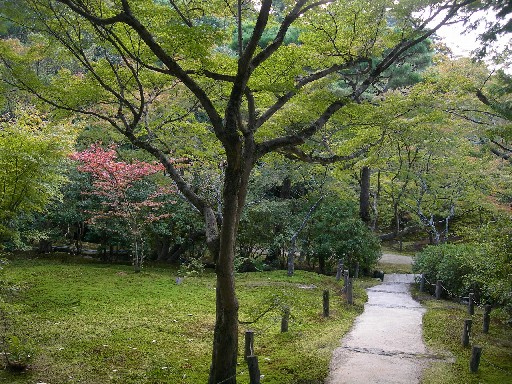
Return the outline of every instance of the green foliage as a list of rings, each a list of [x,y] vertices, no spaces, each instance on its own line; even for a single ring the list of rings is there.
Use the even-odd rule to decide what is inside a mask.
[[[278,25],[274,25],[266,28],[258,44],[260,48],[264,48],[273,41],[276,36],[279,29]],[[284,45],[295,44],[299,44],[299,40],[300,30],[292,26],[287,32],[284,39]],[[242,28],[242,37],[243,47],[245,48],[253,32],[256,23],[243,23]],[[234,30],[232,40],[229,46],[235,53],[238,49],[238,32]]]
[[[23,221],[29,219],[33,213],[43,211],[49,202],[60,197],[60,187],[65,183],[66,179],[63,173],[63,165],[67,154],[71,151],[74,137],[73,131],[69,126],[53,124],[46,121],[44,116],[34,110],[19,110],[14,118],[4,120],[0,122],[0,193],[0,241],[5,241],[10,238],[19,238]]]
[[[494,245],[489,245],[496,239],[498,245],[500,241],[497,237],[495,227],[492,236],[489,230],[483,230],[484,237],[493,241],[479,242],[464,244],[444,244],[437,246],[429,246],[416,255],[413,270],[417,273],[424,273],[429,281],[442,280],[445,287],[455,296],[466,296],[472,290],[476,295],[476,299],[480,302],[487,302],[502,307],[512,315],[512,299],[511,295],[512,289],[512,283],[509,278],[512,268],[512,261],[508,252],[501,247]],[[510,235],[508,230],[504,230],[502,241],[506,240]]]
[[[343,259],[345,266],[353,270],[358,262],[361,269],[367,272],[374,267],[380,255],[380,241],[360,219],[355,204],[349,201],[328,198],[321,202],[319,207],[314,213],[308,226],[307,235],[303,240],[307,245],[315,257],[322,258],[332,266],[339,258]]]
[[[483,260],[482,249],[474,245],[464,244],[442,244],[437,246],[429,246],[415,256],[413,271],[425,274],[427,279],[433,283],[437,280],[442,280],[445,287],[456,296],[464,296],[469,292],[472,282],[471,277],[475,271],[473,267],[473,260]]]

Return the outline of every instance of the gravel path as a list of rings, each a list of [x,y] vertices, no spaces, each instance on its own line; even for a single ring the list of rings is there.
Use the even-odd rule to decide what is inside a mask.
[[[365,306],[363,314],[358,317],[353,328],[342,340],[341,346],[334,351],[329,374],[325,384],[355,384],[368,383],[410,384],[419,383],[422,372],[428,358],[427,350],[422,340],[422,317],[425,310],[419,303],[412,299],[409,291],[410,285],[414,280],[414,275],[408,274],[390,274],[385,276],[383,284],[367,289],[369,299]]]

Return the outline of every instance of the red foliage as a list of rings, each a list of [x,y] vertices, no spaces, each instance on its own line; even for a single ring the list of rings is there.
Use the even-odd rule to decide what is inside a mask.
[[[90,194],[100,197],[103,201],[103,209],[93,212],[94,216],[92,220],[100,218],[117,217],[123,217],[132,221],[137,227],[141,221],[146,223],[158,220],[169,216],[169,214],[156,215],[151,212],[163,206],[163,202],[157,198],[176,192],[171,187],[160,187],[153,193],[141,200],[137,200],[129,197],[127,192],[138,182],[149,176],[164,170],[163,164],[138,161],[128,162],[118,161],[117,146],[111,145],[105,149],[99,144],[94,144],[82,152],[75,152],[69,157],[79,162],[77,170],[88,173],[92,176],[92,190]],[[139,217],[142,210],[144,217]],[[131,228],[136,231],[141,228]]]

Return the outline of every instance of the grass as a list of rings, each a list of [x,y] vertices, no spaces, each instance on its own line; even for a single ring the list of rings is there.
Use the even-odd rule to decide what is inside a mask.
[[[34,357],[28,370],[22,373],[0,370],[0,382],[14,384],[43,382],[55,384],[64,383],[111,384],[202,383],[207,381],[215,316],[215,277],[211,271],[200,276],[186,277],[180,285],[175,282],[176,270],[148,266],[141,274],[134,274],[129,266],[78,263],[73,260],[63,263],[58,260],[16,258],[6,270],[6,279],[24,287],[11,304],[11,317],[16,320],[11,329],[33,349]],[[264,376],[262,383],[322,383],[327,374],[332,351],[360,313],[366,300],[365,287],[374,284],[374,280],[358,279],[355,285],[355,305],[347,305],[339,292],[341,287],[333,278],[302,271],[289,278],[284,271],[238,274],[237,279],[237,292],[240,304],[239,320],[249,322],[263,314],[257,322],[240,326],[240,356],[243,352],[244,331],[249,328],[255,331],[255,353],[259,359],[261,372]],[[322,293],[325,288],[331,291],[331,314],[329,318],[322,318]],[[281,311],[286,305],[292,310],[288,333],[280,333]],[[247,368],[239,356],[238,383],[249,383]]]
[[[447,384],[512,383],[512,329],[497,313],[491,313],[491,320],[490,331],[487,335],[482,332],[483,310],[479,308],[475,310],[475,314],[472,318],[473,322],[471,340],[471,345],[477,345],[483,347],[480,365],[477,373],[470,373],[469,364],[471,349],[462,347],[461,339],[464,319],[470,318],[467,312],[467,306],[447,301],[437,301],[426,295],[416,292],[416,296],[428,310],[423,319],[424,333],[424,338],[430,349],[442,355],[448,353],[449,358],[445,361],[434,362],[426,371],[422,383],[427,384]]]
[[[379,262],[376,267],[377,270],[381,270],[382,271],[386,274],[396,273],[401,274],[409,274],[413,273],[412,269],[412,265],[408,264],[383,263]]]

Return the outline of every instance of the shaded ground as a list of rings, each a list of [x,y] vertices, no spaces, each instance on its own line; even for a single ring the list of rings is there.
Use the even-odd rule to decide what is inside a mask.
[[[422,319],[425,309],[410,296],[409,285],[414,282],[414,274],[386,274],[383,284],[368,289],[368,301],[365,305],[364,313],[358,317],[352,330],[342,340],[341,346],[334,351],[329,374],[325,384],[350,384],[369,383],[410,384],[419,382],[427,360],[429,356],[422,338]],[[398,264],[412,264],[412,257],[397,255],[385,254],[380,262]]]

